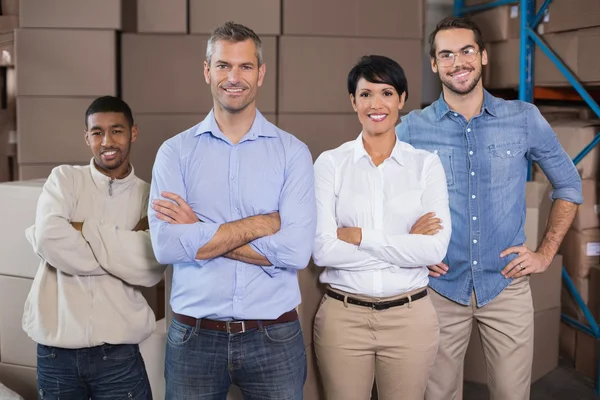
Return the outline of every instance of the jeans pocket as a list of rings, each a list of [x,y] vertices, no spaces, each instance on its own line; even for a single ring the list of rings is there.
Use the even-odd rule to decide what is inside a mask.
[[[177,346],[185,344],[192,336],[193,331],[195,328],[182,324],[177,321],[173,320],[169,328],[167,335],[167,340],[169,344]]]
[[[39,344],[37,346],[37,358],[40,359],[48,359],[55,358],[56,356],[55,348],[53,347],[52,347]]]
[[[291,321],[293,322],[282,323],[266,326],[264,328],[264,333],[268,340],[275,343],[287,343],[291,342],[297,338],[302,333],[299,321]]]
[[[115,361],[122,360],[129,360],[133,359],[139,355],[139,346],[135,345],[127,344],[117,345],[106,344],[102,346],[103,360],[111,360]]]

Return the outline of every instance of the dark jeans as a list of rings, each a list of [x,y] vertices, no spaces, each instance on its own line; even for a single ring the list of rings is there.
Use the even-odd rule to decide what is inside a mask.
[[[38,398],[46,400],[80,400],[84,399],[101,400],[133,399],[152,400],[152,395],[143,359],[139,351],[139,345],[104,345],[90,348],[78,349],[65,349],[46,346],[38,344],[37,355]]]
[[[303,387],[306,377],[306,354],[299,322],[297,321],[272,325],[236,334],[204,329],[183,324],[173,320],[168,332],[165,366],[166,400],[225,400],[230,387],[233,383],[240,388],[245,400],[303,400]]]

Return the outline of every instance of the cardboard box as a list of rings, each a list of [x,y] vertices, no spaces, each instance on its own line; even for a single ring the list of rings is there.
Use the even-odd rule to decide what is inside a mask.
[[[11,15],[18,16],[19,14],[19,0],[2,0],[0,1],[2,8],[2,15]]]
[[[116,37],[114,31],[45,29],[20,29],[15,31],[16,63],[19,72],[17,76],[17,88],[19,96],[93,96],[116,95]]]
[[[191,35],[147,35],[126,34],[122,35],[122,97],[131,107],[135,115],[143,113],[207,113],[213,108],[213,101],[210,88],[204,81],[203,70],[207,37]],[[263,86],[258,89],[257,106],[262,113],[274,113],[276,105],[277,55],[276,37],[263,37],[263,56],[267,70]]]
[[[510,39],[518,39],[520,36],[520,17],[518,5],[505,5],[476,13],[470,16],[473,22],[477,24],[481,31],[484,42],[493,42],[504,41]]]
[[[121,29],[121,0],[54,0],[50,1],[44,0],[20,0],[20,7],[19,14],[21,27],[26,28],[67,28],[90,29],[108,29],[117,30]],[[89,58],[97,59],[94,56]]]
[[[32,97],[19,97],[17,101],[18,109],[17,115],[18,135],[18,154],[19,162],[24,164],[47,163],[71,163],[92,158],[91,150],[86,144],[84,136],[85,126],[85,113],[90,104],[94,101],[94,97],[78,98]]]
[[[559,353],[560,357],[570,362],[574,366],[575,361],[577,332],[575,329],[561,321],[559,331]]]
[[[563,255],[564,265],[571,278],[589,278],[590,268],[596,265],[600,264],[600,229],[589,229],[581,232],[573,229],[569,229],[559,249],[559,254]]]
[[[596,179],[582,179],[582,190],[584,201],[578,208],[576,216],[570,228],[581,231],[588,229],[599,228],[600,226],[600,201],[599,192],[600,188]]]
[[[512,88],[518,87],[519,83],[519,57],[520,39],[510,39],[506,41],[491,43],[486,43],[486,47],[488,54],[488,65],[486,68],[487,76],[484,77],[484,86],[487,88],[497,89]]]
[[[549,5],[547,13],[543,19],[538,29],[539,33],[547,33],[574,30],[589,27],[600,26],[600,10],[597,0],[553,0]],[[544,0],[536,0],[536,10],[540,7]]]
[[[349,2],[345,0],[329,0],[325,1],[315,0],[283,0],[283,35],[367,37],[418,39],[423,38],[424,22],[424,0],[406,0],[402,1],[388,0],[377,0]],[[418,53],[413,53],[414,57],[418,59]],[[381,54],[373,51],[367,54]]]
[[[4,15],[0,15],[0,33],[12,33],[14,30],[19,28],[19,17],[17,16]]]
[[[526,183],[526,217],[524,231],[526,238],[525,246],[535,251],[541,242],[545,231],[552,204],[550,197],[550,192],[552,188],[550,184],[546,182],[539,182],[531,181]]]
[[[353,113],[347,87],[347,75],[364,54],[377,54],[387,56],[400,62],[408,81],[408,98],[402,112],[408,112],[421,106],[422,66],[422,49],[422,42],[417,40],[366,39],[361,38],[323,38],[282,36],[280,40],[279,93],[279,113]],[[306,60],[320,60],[311,64],[309,75],[306,69]],[[406,57],[412,53],[415,57]]]
[[[36,368],[0,363],[0,382],[1,382],[10,389],[17,393],[26,400],[38,399],[37,386],[37,373]]]
[[[593,380],[597,380],[598,360],[598,340],[591,336],[578,330],[576,333],[577,337],[576,342],[575,367],[576,371]]]
[[[282,129],[294,135],[306,144],[315,160],[322,152],[339,147],[343,143],[356,139],[361,131],[361,125],[356,114],[339,114],[335,115],[317,114],[280,114],[278,117],[278,126]]]
[[[590,268],[589,277],[583,278],[569,275],[578,293],[594,318],[599,319],[600,315],[600,266],[597,265]],[[561,301],[563,313],[576,319],[581,322],[586,322],[586,318],[581,308],[576,301],[572,293],[567,290],[566,286],[562,286]]]
[[[534,308],[536,312],[544,311],[561,307],[562,268],[563,264],[562,255],[557,255],[544,273],[540,274],[532,274],[530,277],[530,284]]]
[[[556,308],[535,313],[534,320],[534,351],[532,371],[532,382],[536,381],[554,369],[558,366],[559,340],[560,308]],[[487,368],[484,355],[478,328],[475,321],[474,322],[469,344],[465,358],[464,371],[464,380],[467,381],[487,384]]]
[[[600,28],[593,28],[576,31],[551,34],[544,35],[543,38],[556,55],[563,60],[565,64],[581,82],[588,83],[600,82],[600,68],[597,67],[600,62],[600,58],[595,51],[600,40]],[[535,55],[535,84],[541,86],[565,85],[570,85],[564,76],[542,51],[538,48]],[[579,3],[576,0],[574,4]]]
[[[127,32],[152,33],[180,33],[184,34],[188,32],[188,7],[187,0],[123,0],[123,30]]]
[[[251,1],[243,0],[232,0],[225,2],[216,2],[208,0],[189,0],[190,19],[190,33],[197,34],[211,34],[214,28],[228,21],[232,21],[247,26],[259,35],[281,35],[281,0],[255,0]]]
[[[40,259],[35,253],[26,238],[24,232],[27,228],[34,224],[38,198],[41,193],[44,180],[39,181],[9,182],[0,184],[0,209],[3,226],[8,228],[0,230],[0,274],[8,275],[26,278],[33,278],[39,267]]]
[[[25,302],[30,291],[33,281],[32,279],[19,278],[4,276],[0,276],[0,361],[4,363],[34,367],[37,365],[37,350],[36,343],[23,331],[22,326],[23,313]]]

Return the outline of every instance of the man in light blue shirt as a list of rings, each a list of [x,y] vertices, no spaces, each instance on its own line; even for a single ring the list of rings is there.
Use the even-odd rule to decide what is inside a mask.
[[[520,400],[529,398],[533,352],[533,307],[528,278],[531,273],[543,273],[552,261],[575,215],[577,205],[582,202],[581,181],[576,169],[548,124],[534,105],[519,101],[506,101],[494,97],[483,89],[481,81],[482,66],[487,64],[488,56],[478,27],[469,19],[449,18],[440,22],[430,38],[432,70],[439,75],[443,85],[443,94],[430,107],[408,114],[396,128],[400,139],[416,147],[438,154],[445,169],[449,195],[453,233],[445,262],[430,267],[432,297],[440,322],[440,343],[426,393],[426,400],[449,400],[457,398],[460,374],[474,319],[479,330],[488,368],[488,385],[493,399]],[[553,186],[553,206],[544,238],[536,250],[524,247],[525,195],[528,160],[537,161]]]
[[[208,41],[204,75],[213,95],[214,108],[201,123],[166,141],[158,152],[153,170],[149,219],[152,242],[156,257],[163,264],[173,264],[174,273],[171,300],[174,318],[168,333],[165,367],[167,399],[225,399],[231,383],[239,386],[247,399],[301,399],[306,372],[306,355],[296,309],[301,300],[296,271],[306,267],[310,257],[316,229],[316,207],[312,158],[306,145],[290,134],[279,129],[265,119],[255,107],[255,95],[265,76],[260,39],[250,28],[229,22],[215,30]]]

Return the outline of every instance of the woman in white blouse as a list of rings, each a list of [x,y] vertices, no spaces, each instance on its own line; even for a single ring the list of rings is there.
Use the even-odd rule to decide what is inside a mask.
[[[327,290],[315,319],[314,340],[319,368],[328,400],[368,400],[375,379],[380,400],[423,400],[431,365],[436,354],[439,333],[437,316],[427,292],[428,280],[427,265],[438,264],[445,256],[450,238],[451,228],[445,172],[437,155],[417,149],[397,139],[394,129],[408,94],[406,78],[402,69],[395,61],[383,56],[365,56],[348,74],[348,89],[352,105],[362,125],[362,131],[357,139],[321,154],[315,163],[315,172],[318,218],[317,233],[313,255],[314,263],[325,268],[320,277]]]

